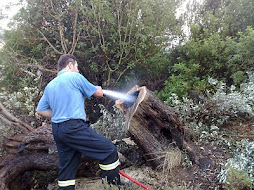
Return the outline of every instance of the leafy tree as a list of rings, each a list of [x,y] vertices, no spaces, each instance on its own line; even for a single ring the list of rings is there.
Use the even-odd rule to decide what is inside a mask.
[[[170,96],[171,93],[175,93],[180,97],[186,97],[191,89],[201,93],[212,87],[206,82],[209,77],[217,79],[224,82],[228,85],[234,85],[240,88],[240,84],[246,81],[247,77],[247,72],[253,69],[253,53],[254,49],[252,45],[254,42],[254,31],[252,28],[248,27],[246,31],[238,33],[237,37],[229,37],[225,38],[218,33],[210,34],[209,37],[203,38],[194,38],[188,41],[185,45],[177,48],[178,53],[178,57],[171,61],[174,61],[173,74],[165,84],[165,89],[160,93],[160,97],[166,99]]]
[[[60,55],[65,53],[74,54],[78,59],[81,73],[87,77],[91,82],[100,85],[104,88],[116,88],[117,84],[123,84],[127,78],[140,72],[139,76],[144,77],[145,70],[151,70],[155,67],[159,73],[165,67],[157,65],[160,60],[162,49],[167,45],[166,40],[168,41],[177,29],[176,27],[175,10],[177,3],[172,0],[144,0],[140,1],[130,0],[115,0],[111,1],[105,0],[91,0],[87,1],[79,0],[63,0],[59,1],[49,0],[35,0],[33,1],[26,1],[26,4],[15,17],[12,24],[13,28],[4,34],[5,46],[1,54],[2,58],[0,62],[2,66],[4,75],[2,79],[2,84],[11,92],[17,91],[25,85],[38,86],[39,90],[43,89],[46,84],[56,75],[56,61]],[[41,78],[36,85],[32,83],[33,77],[30,77],[24,70],[34,73],[39,69],[42,73]],[[153,60],[150,65],[149,60]],[[155,77],[159,78],[159,74]]]
[[[196,12],[196,14],[190,14],[187,12],[184,18],[186,18],[190,27],[191,33],[188,40],[171,52],[170,65],[175,65],[169,68],[170,70],[171,76],[168,81],[166,81],[164,91],[160,92],[159,96],[165,100],[173,93],[175,93],[181,97],[185,97],[189,95],[192,90],[202,94],[207,89],[211,90],[211,86],[206,82],[209,77],[217,79],[224,82],[228,85],[235,85],[239,87],[241,83],[245,82],[247,78],[247,71],[253,70],[253,45],[253,22],[254,24],[253,3],[251,0],[244,0],[238,1],[234,0],[230,1],[224,0],[205,0],[202,5],[194,3],[188,6],[192,13]]]
[[[113,1],[99,0],[84,1],[79,0],[75,1],[60,1],[39,0],[31,2],[29,0],[26,7],[22,9],[16,17],[16,23],[18,27],[5,36],[7,46],[12,47],[18,55],[23,55],[30,58],[34,58],[39,61],[42,66],[51,68],[50,65],[55,65],[55,59],[61,54],[66,53],[75,54],[81,61],[80,68],[95,82],[106,87],[113,87],[119,82],[123,75],[138,63],[145,61],[160,51],[164,41],[168,39],[167,33],[172,34],[176,21],[174,16],[174,12],[176,4],[174,2],[162,0],[158,1],[151,0],[147,1],[121,1],[117,0]],[[49,65],[45,64],[50,62]],[[16,47],[13,47],[15,43]]]
[[[42,38],[50,48],[54,50],[51,54],[73,53],[79,57],[81,70],[87,70],[83,73],[87,75],[89,79],[105,87],[114,87],[121,79],[123,75],[133,68],[136,64],[144,61],[160,51],[163,42],[167,37],[162,36],[168,31],[172,29],[169,27],[175,24],[174,12],[175,4],[170,1],[161,0],[160,2],[152,0],[147,1],[122,1],[92,0],[90,1],[63,1],[59,2],[43,1],[37,1],[36,7],[28,2],[28,9],[26,9],[26,14],[28,21],[32,26],[33,35],[32,36]],[[41,12],[44,14],[37,14]]]
[[[242,32],[249,26],[253,28],[254,26],[253,22],[254,18],[254,12],[253,14],[254,5],[252,0],[229,0],[231,1],[225,0],[205,0],[202,5],[198,7],[197,4],[194,9],[198,9],[197,14],[193,18],[197,30],[198,25],[198,29],[196,32],[192,31],[192,35],[201,37],[196,33],[202,34],[206,34],[218,32],[225,37],[228,36],[236,36],[238,32]]]

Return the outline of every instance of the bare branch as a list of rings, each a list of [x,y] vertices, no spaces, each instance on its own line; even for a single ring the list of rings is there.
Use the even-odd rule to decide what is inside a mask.
[[[49,47],[52,47],[55,52],[59,54],[64,54],[64,53],[57,50],[46,37],[39,29],[38,32],[42,35],[44,40],[51,46]]]
[[[34,130],[32,127],[25,123],[21,121],[10,113],[3,105],[0,101],[0,112],[1,116],[0,119],[7,124],[11,126],[13,126],[18,128],[22,130],[22,131],[26,133],[26,132],[30,132]]]
[[[75,16],[74,22],[73,25],[73,37],[72,46],[69,52],[69,54],[73,54],[75,50],[77,43],[78,40],[81,32],[79,32],[78,36],[76,36],[77,30],[77,23],[78,15],[78,11],[76,11]],[[77,7],[76,10],[78,10]]]
[[[65,40],[63,29],[63,27],[60,21],[60,19],[58,19],[59,23],[58,24],[59,33],[62,47],[64,51],[64,54],[68,53],[67,52],[67,46]]]
[[[27,68],[30,67],[34,68],[38,68],[39,70],[48,72],[52,73],[57,74],[57,70],[51,70],[47,69],[42,66],[38,64],[37,60],[33,59],[35,58],[28,57],[24,55],[17,53],[13,48],[9,47],[10,51],[12,51],[12,53],[16,56],[12,56],[10,53],[10,57],[11,57],[16,61],[15,65]],[[21,64],[19,60],[18,61],[17,56],[19,56],[28,60],[34,61],[37,64]]]

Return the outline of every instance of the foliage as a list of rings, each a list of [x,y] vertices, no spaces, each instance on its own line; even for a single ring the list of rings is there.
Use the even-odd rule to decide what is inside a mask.
[[[224,82],[228,85],[235,85],[238,89],[241,83],[246,82],[247,76],[246,72],[253,68],[254,53],[254,48],[252,44],[254,43],[254,30],[249,27],[244,32],[240,33],[239,32],[237,37],[227,37],[225,38],[218,33],[210,34],[205,38],[199,37],[191,39],[184,45],[176,49],[178,57],[177,57],[172,60],[174,65],[172,71],[170,71],[172,74],[166,82],[164,90],[159,93],[159,97],[165,100],[167,98],[173,93],[180,97],[188,97],[190,90],[192,90],[203,93],[212,86],[206,80],[210,77]]]
[[[240,85],[240,89],[238,91],[234,86],[228,87],[223,83],[211,78],[208,81],[211,86],[210,91],[207,91],[207,96],[200,96],[198,102],[188,98],[179,99],[179,97],[174,94],[167,99],[166,103],[174,107],[184,125],[189,129],[188,134],[193,138],[198,138],[198,140],[205,142],[210,141],[215,139],[217,144],[221,144],[222,143],[229,146],[233,151],[233,158],[231,158],[220,173],[219,177],[221,181],[227,184],[228,189],[232,189],[234,187],[240,189],[244,186],[247,187],[251,187],[250,178],[253,184],[254,162],[253,157],[254,148],[253,143],[245,140],[237,144],[236,148],[232,148],[232,143],[223,138],[219,133],[219,129],[228,122],[240,118],[244,120],[252,118],[254,114],[253,105],[254,105],[253,98],[254,72],[249,72],[247,82]],[[234,183],[237,182],[237,185]]]
[[[170,31],[170,35],[175,31],[176,19],[175,21],[174,10],[176,5],[175,1],[167,1],[163,0],[157,1],[151,0],[147,1],[121,1],[117,0],[111,1],[102,0],[78,1],[72,1],[66,0],[61,2],[44,0],[42,1],[38,0],[34,2],[27,1],[27,6],[22,9],[16,17],[15,24],[18,26],[9,33],[5,33],[6,46],[13,48],[19,58],[19,54],[31,58],[35,58],[39,60],[41,65],[50,68],[55,64],[57,58],[59,54],[68,53],[73,53],[78,57],[80,69],[92,82],[108,87],[114,87],[128,71],[132,70],[135,66],[149,59],[159,52],[169,38],[166,34]],[[46,63],[40,60],[49,58]],[[51,62],[51,67],[47,63]]]
[[[252,188],[253,186],[251,181],[247,174],[245,172],[241,171],[238,170],[233,168],[229,168],[227,172],[227,181],[225,185],[225,189],[232,190],[253,189]]]
[[[117,140],[121,139],[126,136],[125,133],[125,120],[124,116],[119,109],[117,109],[114,105],[113,109],[114,113],[109,112],[103,105],[100,105],[100,107],[102,115],[98,120],[97,122],[91,125],[91,127],[95,129],[101,134],[107,138],[112,140],[119,139]]]
[[[20,108],[24,111],[23,114],[28,116],[32,116],[34,113],[34,102],[34,98],[38,93],[38,89],[36,88],[30,87],[24,87],[21,91],[17,92],[13,92],[12,94],[6,93],[3,88],[3,93],[0,94],[0,98],[3,103],[6,107],[7,108],[13,112],[17,111],[18,108]]]
[[[37,85],[38,85],[41,76],[41,72],[39,71],[38,70],[36,74],[32,74],[34,73],[28,71],[24,71],[24,74],[29,75],[30,79],[29,80],[33,79],[31,84],[27,85],[25,79],[23,79],[24,81],[23,88],[18,91],[11,92],[7,90],[3,86],[0,90],[0,100],[5,107],[10,111],[15,114],[24,121],[30,124],[31,125],[35,125],[35,109],[34,111],[36,97],[37,98],[40,94],[40,92]],[[34,117],[33,119],[31,118]]]
[[[125,76],[126,82],[122,80],[120,84],[117,86],[121,86],[123,82],[127,83],[128,84],[132,84],[133,82],[137,82],[136,83],[132,85],[132,87],[136,85],[145,85],[151,90],[159,90],[163,88],[164,81],[168,79],[169,74],[168,70],[172,67],[169,63],[169,59],[170,53],[164,52],[163,53],[164,49],[159,52],[155,53],[152,57],[148,58],[145,60],[136,64],[135,68],[132,70],[134,71]]]
[[[81,0],[74,1],[68,0],[60,1],[37,0],[33,1],[27,1],[12,21],[10,30],[4,32],[3,38],[5,45],[1,52],[1,56],[0,65],[3,70],[2,87],[5,87],[6,94],[20,91],[26,86],[30,86],[32,80],[29,76],[23,77],[22,69],[27,70],[35,74],[39,68],[42,73],[41,81],[36,87],[41,91],[46,85],[51,80],[55,77],[57,60],[60,55],[66,53],[74,54],[78,58],[80,72],[91,82],[96,85],[99,85],[106,89],[113,89],[124,85],[130,81],[131,76],[138,75],[140,80],[145,79],[147,71],[151,73],[155,67],[157,73],[155,77],[158,81],[164,70],[166,62],[161,62],[161,57],[163,57],[163,50],[167,45],[166,41],[170,41],[171,36],[177,32],[177,22],[174,14],[177,3],[173,0],[144,0],[140,1],[130,0],[119,1],[119,0],[110,1],[104,0],[91,0],[87,1]],[[93,102],[91,105],[87,105],[88,112],[94,109],[93,105],[98,104]],[[102,102],[105,106],[108,102]]]
[[[219,33],[223,36],[236,36],[237,32],[242,32],[249,26],[254,28],[253,22],[254,18],[253,9],[253,4],[252,0],[230,0],[232,1],[224,0],[204,0],[202,4],[195,4],[195,3],[191,6],[188,6],[193,9],[189,11],[197,14],[188,15],[189,24],[193,26],[191,30],[193,38],[198,37],[204,38],[208,34],[215,33]]]
[[[208,81],[213,88],[212,88],[211,92],[207,91],[207,96],[199,96],[199,101],[194,101],[188,98],[179,99],[179,97],[175,94],[169,97],[165,103],[173,107],[180,117],[181,121],[190,129],[190,134],[199,134],[201,139],[207,139],[207,135],[215,137],[218,135],[218,129],[224,124],[237,118],[247,119],[253,117],[254,113],[253,106],[254,105],[253,98],[253,81],[254,77],[253,73],[249,73],[249,78],[247,83],[243,83],[239,92],[234,86],[228,87],[227,88],[226,84],[210,78]]]
[[[249,82],[242,85],[240,91],[237,91],[235,87],[233,86],[232,86],[228,89],[226,88],[225,83],[218,83],[214,80],[210,81],[210,83],[212,83],[217,86],[216,87],[217,89],[210,99],[210,101],[215,103],[220,106],[219,107],[218,109],[222,112],[223,110],[227,113],[231,112],[232,117],[233,116],[240,116],[245,113],[249,115],[249,116],[253,116],[254,113],[252,107],[254,103],[253,98],[253,92],[249,91],[249,88],[253,87],[253,83],[252,81],[254,77],[253,73],[249,75]],[[231,114],[226,114],[229,115]]]
[[[230,1],[224,0],[206,0],[201,4],[190,1],[188,8],[192,10],[188,10],[184,18],[190,28],[190,33],[189,40],[176,48],[171,54],[172,56],[176,56],[170,63],[174,67],[170,67],[169,74],[171,75],[165,83],[165,89],[159,93],[159,97],[165,101],[173,92],[180,97],[189,97],[189,90],[194,90],[200,93],[204,93],[205,89],[209,88],[209,85],[206,80],[211,77],[224,82],[228,85],[234,85],[237,87],[247,79],[246,72],[253,69],[253,42],[253,22],[254,18],[253,9],[253,2],[250,0],[243,0],[239,1],[235,0]]]
[[[224,182],[228,188],[226,189],[243,189],[245,188],[250,189],[253,187],[254,183],[254,142],[243,139],[242,141],[237,143],[238,146],[232,151],[233,157],[229,159],[228,159],[227,163],[225,163],[223,168],[218,176],[221,182]]]

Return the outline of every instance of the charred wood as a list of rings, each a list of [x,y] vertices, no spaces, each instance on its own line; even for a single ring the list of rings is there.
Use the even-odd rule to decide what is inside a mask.
[[[132,94],[138,94],[137,99],[130,107],[126,106],[126,103],[118,99],[115,104],[125,115],[126,119],[125,126],[126,130],[133,138],[139,147],[144,151],[144,155],[147,160],[151,162],[153,166],[158,167],[163,165],[165,156],[164,155],[169,151],[175,147],[177,147],[182,150],[186,150],[190,157],[193,162],[197,164],[201,167],[208,167],[208,165],[212,165],[212,163],[206,156],[201,154],[198,147],[192,141],[188,139],[186,135],[183,127],[177,115],[173,109],[165,104],[157,98],[155,94],[144,86],[140,87],[137,86],[127,93]]]
[[[21,190],[24,185],[23,177],[21,176],[26,176],[28,182],[33,179],[29,179],[28,171],[58,171],[58,156],[55,144],[52,133],[51,125],[45,125],[38,128],[27,134],[20,134],[10,138],[4,143],[4,147],[8,153],[6,157],[0,157],[0,190]],[[78,172],[78,176],[88,177],[89,176],[99,176],[99,169],[98,162],[94,160],[90,160],[82,156],[82,161],[80,164],[80,168]]]

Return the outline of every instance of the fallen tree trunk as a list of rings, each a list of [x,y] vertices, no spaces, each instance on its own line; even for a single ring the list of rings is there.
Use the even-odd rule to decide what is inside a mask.
[[[58,156],[55,144],[52,133],[51,125],[45,125],[38,128],[27,134],[20,134],[8,139],[4,144],[5,149],[8,153],[7,156],[0,158],[0,190],[20,190],[24,189],[24,181],[22,176],[28,171],[58,171]],[[85,177],[98,175],[99,167],[97,161],[87,159],[83,157],[82,159],[81,166],[78,172],[78,176],[85,176]],[[32,175],[30,177],[31,179],[26,179],[28,182],[32,180]]]
[[[22,186],[24,187],[25,186],[24,181],[22,179],[25,172],[30,171],[42,171],[53,170],[57,170],[58,160],[56,155],[52,154],[47,154],[43,153],[39,152],[41,153],[35,153],[27,155],[28,154],[16,156],[8,155],[0,164],[1,169],[0,170],[0,189],[6,190],[9,189],[14,190],[18,190],[23,189]],[[26,178],[25,181],[30,181],[33,179],[31,179]]]
[[[37,128],[33,128],[27,124],[21,121],[11,114],[0,102],[0,120],[9,125],[22,132],[6,139],[1,148],[4,148],[7,153],[5,156],[0,155],[0,190],[24,190],[33,188],[35,184],[34,185],[33,173],[39,171],[43,171],[43,173],[57,173],[58,169],[58,154],[56,148],[55,142],[53,138],[52,129],[52,125],[44,125]],[[89,177],[100,176],[100,171],[98,161],[88,159],[83,156],[76,176]],[[127,162],[124,156],[120,156],[121,164],[126,164]],[[53,175],[53,179],[57,178]]]
[[[0,155],[0,190],[23,190],[27,189],[26,183],[31,183],[33,176],[27,176],[27,173],[32,173],[35,171],[58,171],[58,156],[55,144],[52,133],[52,129],[51,125],[44,125],[36,129],[23,122],[10,113],[3,105],[0,101],[0,120],[6,124],[16,129],[21,132],[21,133],[9,138],[3,143],[3,147],[7,153],[4,156]],[[98,175],[99,167],[97,161],[87,159],[83,156],[80,169],[78,171],[78,176],[93,176]]]
[[[31,171],[35,170],[42,171],[53,170],[57,170],[58,158],[56,152],[52,151],[50,154],[48,153],[50,149],[55,150],[54,140],[53,139],[49,124],[36,129],[35,128],[32,132],[24,134],[20,134],[10,138],[4,143],[4,147],[7,152],[7,156],[1,158],[0,167],[0,189],[11,189],[15,190],[22,189],[24,182],[22,178],[23,174],[27,171]],[[25,179],[28,181],[30,179]]]
[[[197,164],[201,167],[206,167],[212,164],[212,162],[199,152],[199,147],[195,146],[193,142],[187,139],[185,135],[184,130],[177,115],[171,107],[167,106],[155,96],[153,92],[147,89],[145,86],[141,87],[136,86],[127,94],[137,94],[137,99],[133,104],[122,102],[124,101],[118,100],[116,102],[116,107],[122,110],[125,115],[126,119],[125,125],[126,129],[133,137],[138,146],[143,149],[146,160],[150,160],[155,167],[161,166],[164,164],[166,153],[174,148],[174,143],[179,149],[187,151],[192,161]]]
[[[27,124],[21,121],[14,116],[0,103],[0,120],[9,125],[22,132],[6,139],[2,146],[1,143],[1,149],[4,148],[7,153],[3,156],[2,154],[0,157],[0,190],[24,190],[33,188],[36,184],[35,183],[33,175],[38,171],[43,171],[43,173],[48,173],[51,175],[54,173],[53,179],[57,179],[55,173],[59,172],[58,171],[58,155],[53,137],[51,125],[44,125],[35,129],[31,127]],[[83,156],[76,176],[89,177],[99,176],[100,172],[98,161],[88,159]],[[52,176],[47,176],[47,178],[52,178]]]

